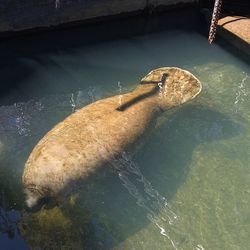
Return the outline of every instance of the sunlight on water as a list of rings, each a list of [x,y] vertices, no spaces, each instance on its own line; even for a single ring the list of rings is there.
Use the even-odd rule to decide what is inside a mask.
[[[238,90],[236,94],[235,101],[234,103],[236,107],[236,113],[238,110],[237,108],[239,104],[244,102],[245,98],[247,98],[248,94],[246,88],[246,80],[248,80],[249,76],[247,73],[246,75],[241,81],[238,85]]]
[[[193,30],[172,29],[120,38],[115,40],[91,43],[85,42],[86,37],[80,29],[66,35],[72,39],[61,39],[60,35],[42,40],[28,38],[18,45],[12,42],[7,54],[6,45],[0,47],[5,61],[0,64],[0,80],[11,86],[0,96],[0,185],[1,189],[0,212],[0,245],[6,245],[7,249],[49,248],[56,249],[104,249],[193,249],[197,250],[212,249],[247,250],[249,246],[250,224],[249,218],[250,204],[250,102],[249,98],[250,84],[250,72],[249,65],[217,45],[209,46],[206,37]],[[21,177],[24,165],[33,147],[53,126],[70,114],[91,103],[108,96],[119,95],[119,104],[122,104],[122,94],[136,87],[142,77],[151,70],[163,66],[178,66],[190,71],[199,78],[203,85],[203,90],[200,96],[191,103],[166,113],[158,120],[153,133],[136,152],[125,152],[109,161],[106,167],[85,183],[79,184],[78,191],[58,207],[32,214],[25,212],[21,187]],[[101,154],[105,157],[106,148],[95,138]]]
[[[149,181],[145,178],[141,172],[139,167],[130,157],[125,151],[123,153],[120,159],[114,159],[109,163],[118,171],[118,175],[121,180],[123,185],[128,191],[136,200],[136,204],[144,209],[147,213],[147,218],[160,229],[160,233],[164,236],[168,238],[174,248],[177,249],[174,242],[166,231],[166,228],[164,228],[164,224],[167,225],[172,225],[177,218],[177,216],[168,206],[167,199],[159,194],[157,190],[154,189]],[[137,185],[142,183],[144,191],[144,195],[138,190]],[[136,183],[131,182],[131,178],[135,179]],[[157,214],[161,213],[160,218]]]

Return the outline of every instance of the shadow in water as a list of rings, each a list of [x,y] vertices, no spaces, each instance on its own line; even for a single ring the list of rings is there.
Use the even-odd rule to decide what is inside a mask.
[[[228,21],[227,21],[221,25],[222,27],[230,23],[239,21],[240,20],[249,19],[246,17],[238,17],[238,18]]]
[[[19,227],[22,235],[32,247],[77,247],[81,246],[87,249],[106,249],[119,245],[125,240],[147,226],[151,222],[159,226],[157,215],[163,208],[169,220],[174,219],[174,212],[168,207],[168,203],[185,180],[188,174],[193,152],[198,145],[207,143],[217,140],[224,140],[239,135],[243,131],[241,126],[220,112],[204,107],[192,105],[188,105],[170,112],[164,116],[159,127],[154,132],[147,144],[131,159],[124,158],[127,164],[119,165],[121,161],[113,162],[113,167],[104,168],[97,172],[78,188],[78,198],[71,197],[69,202],[58,207],[33,214],[24,213]],[[159,227],[164,237],[164,228]]]

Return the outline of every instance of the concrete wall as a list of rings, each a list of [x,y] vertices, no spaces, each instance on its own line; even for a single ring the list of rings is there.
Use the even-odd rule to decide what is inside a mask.
[[[40,27],[46,27],[55,26],[61,24],[90,19],[98,17],[102,17],[143,10],[149,6],[169,6],[179,4],[196,2],[196,0],[0,0],[0,32],[18,31]]]

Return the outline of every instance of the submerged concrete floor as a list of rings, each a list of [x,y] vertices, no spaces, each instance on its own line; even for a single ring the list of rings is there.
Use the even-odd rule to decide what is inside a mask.
[[[223,37],[245,53],[249,55],[250,55],[250,18],[245,17],[241,16],[228,16],[219,20],[218,25],[219,26],[218,33]]]

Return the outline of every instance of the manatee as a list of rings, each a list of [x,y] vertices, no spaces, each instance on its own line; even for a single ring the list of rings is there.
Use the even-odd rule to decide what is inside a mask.
[[[40,209],[43,204],[49,203],[68,193],[74,183],[82,182],[99,169],[104,166],[121,153],[136,148],[136,146],[149,132],[154,125],[158,117],[165,111],[185,103],[195,98],[200,92],[202,88],[200,81],[193,75],[189,72],[175,67],[164,67],[153,70],[143,78],[138,86],[131,92],[111,97],[97,101],[84,107],[78,111],[72,114],[49,131],[38,143],[32,151],[25,165],[22,180],[27,207],[30,209]]]

